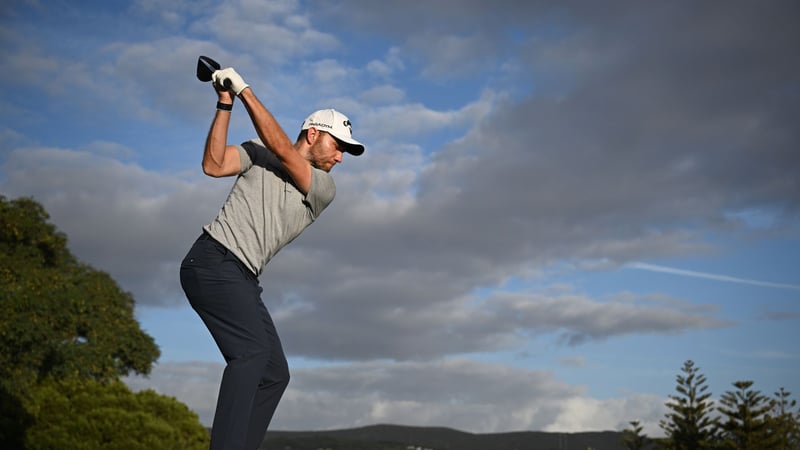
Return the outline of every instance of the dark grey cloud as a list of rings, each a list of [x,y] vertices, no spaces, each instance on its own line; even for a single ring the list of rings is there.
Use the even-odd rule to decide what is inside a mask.
[[[718,308],[703,308],[666,298],[656,304],[643,297],[621,300],[593,299],[579,293],[513,293],[500,290],[486,299],[469,292],[476,287],[467,279],[459,280],[457,274],[427,272],[413,269],[352,271],[335,269],[336,260],[302,260],[295,249],[290,255],[273,265],[262,279],[265,299],[273,311],[287,349],[291,353],[326,359],[370,360],[389,357],[399,359],[432,359],[446,354],[512,350],[521,346],[530,338],[549,333],[558,334],[564,344],[577,345],[585,342],[637,334],[672,334],[692,330],[718,328],[734,324],[718,317]],[[299,265],[314,273],[327,273],[311,280],[296,272]]]
[[[333,250],[327,265],[342,259],[356,267],[335,272],[323,290],[306,297],[336,299],[317,303],[316,313],[338,318],[330,323],[354,323],[346,332],[359,337],[358,326],[371,331],[397,329],[391,339],[410,342],[420,335],[440,346],[448,332],[464,341],[452,316],[434,332],[422,331],[411,338],[382,319],[391,304],[409,321],[417,321],[414,307],[430,313],[442,307],[464,312],[462,301],[474,287],[499,284],[504,277],[559,260],[606,260],[619,264],[640,259],[708,250],[699,230],[747,229],[735,216],[740,212],[763,211],[774,215],[776,227],[797,228],[800,158],[795,158],[799,135],[792,123],[797,107],[798,57],[790,44],[798,37],[791,21],[793,5],[780,2],[769,8],[740,3],[692,8],[679,4],[653,6],[623,1],[606,8],[575,6],[563,9],[557,33],[537,35],[537,14],[516,14],[511,23],[530,25],[536,38],[522,43],[519,61],[533,86],[531,95],[498,103],[467,136],[438,150],[418,177],[414,205],[388,223],[345,223],[351,207],[343,204],[300,245]],[[423,19],[396,22],[409,37],[418,29],[431,33],[425,22],[441,20],[440,37],[465,32],[459,19],[480,17],[477,3],[460,3],[456,12],[444,2],[394,11]],[[547,329],[546,322],[566,329],[566,340],[575,343],[623,332],[622,322],[592,323],[547,308],[547,299],[540,299],[537,312],[543,320],[526,324],[529,330]],[[652,320],[637,316],[644,329],[670,332],[679,329],[678,323],[701,327],[721,325],[718,321],[674,311]],[[509,330],[475,326],[484,339],[467,345],[483,349],[513,343]],[[355,19],[377,23],[377,9],[359,3]],[[615,307],[597,305],[604,313],[590,315],[593,305],[585,303],[586,319],[611,316]],[[473,33],[498,33],[491,18]],[[535,88],[539,79],[557,89],[557,96]],[[369,203],[369,193],[351,193],[355,204]],[[480,324],[486,316],[466,314],[471,324]],[[359,286],[341,297],[336,292],[348,286]],[[492,17],[511,13],[500,6]],[[345,335],[322,325],[329,335]],[[336,242],[326,239],[335,226]],[[302,329],[312,336],[311,326]]]
[[[336,9],[348,15],[344,22],[320,3],[320,11],[338,25],[352,22],[354,36],[369,35],[398,43],[383,67],[390,83],[392,70],[416,70],[443,83],[457,77],[475,78],[465,106],[440,111],[395,92],[406,104],[371,104],[341,100],[362,116],[363,134],[374,141],[364,158],[350,159],[334,172],[340,187],[337,200],[319,221],[272,262],[263,278],[266,299],[293,353],[330,359],[435,358],[444,354],[514,348],[525,337],[558,332],[568,344],[635,333],[672,333],[725,325],[716,312],[692,311],[673,306],[613,303],[579,296],[567,298],[531,292],[480,299],[475,290],[500,287],[509,279],[537,276],[556,263],[614,268],[631,261],[709,251],[703,235],[708,229],[742,231],[749,225],[736,219],[753,211],[769,215],[775,228],[797,229],[799,167],[797,126],[798,65],[795,3],[775,2],[766,7],[743,2],[649,5],[633,2],[560,4],[556,9],[538,2],[342,2]],[[145,161],[106,157],[93,150],[5,146],[2,187],[10,195],[35,195],[69,236],[76,255],[109,272],[144,305],[175,305],[183,301],[177,282],[177,264],[201,227],[214,216],[232,180],[198,180],[197,161],[206,121],[191,138],[163,149],[136,148]],[[237,36],[222,36],[225,48],[198,37],[171,37],[167,29],[143,42],[114,41],[87,61],[72,62],[51,87],[56,92],[77,82],[81,93],[117,98],[129,114],[170,125],[208,115],[191,70],[194,55],[210,50],[261,75],[253,81],[283,106],[295,90],[303,101],[315,96],[302,84],[317,79],[327,100],[348,95],[317,76],[268,73],[258,61],[292,53],[293,40],[281,39],[281,51],[268,55],[230,49]],[[325,21],[298,14],[288,3],[266,15],[281,18],[280,26],[253,29],[252,42],[286,34],[310,45],[326,37]],[[366,67],[344,67],[331,60],[298,63],[354,76],[346,91],[369,86]],[[14,63],[26,67],[33,83],[57,72],[41,49]],[[147,168],[148,157],[181,162],[187,166],[159,174]],[[80,82],[94,59],[109,53],[115,55],[94,71],[100,81]],[[214,19],[230,21],[247,11],[243,8],[212,10]],[[432,147],[425,138],[443,129],[455,137]],[[135,12],[149,15],[159,9],[144,1]],[[247,120],[239,120],[234,130],[249,137]],[[319,51],[343,51],[338,41]],[[204,16],[194,18],[198,27],[212,20]]]

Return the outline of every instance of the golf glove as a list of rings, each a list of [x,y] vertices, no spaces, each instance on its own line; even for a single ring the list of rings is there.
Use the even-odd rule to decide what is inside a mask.
[[[232,68],[226,68],[224,69],[215,71],[213,74],[213,79],[218,86],[224,86],[224,80],[230,80],[230,90],[238,96],[243,90],[249,86],[237,72]]]

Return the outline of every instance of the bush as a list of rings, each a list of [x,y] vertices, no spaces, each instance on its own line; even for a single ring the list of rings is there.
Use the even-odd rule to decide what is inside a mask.
[[[137,450],[168,449],[181,450],[204,449],[208,447],[209,435],[199,422],[197,415],[176,399],[158,394],[151,390],[134,393],[122,383],[117,381],[106,383],[82,379],[60,380],[48,379],[34,388],[27,409],[34,422],[28,429],[25,438],[25,448],[30,449],[89,450],[101,448],[111,448]]]

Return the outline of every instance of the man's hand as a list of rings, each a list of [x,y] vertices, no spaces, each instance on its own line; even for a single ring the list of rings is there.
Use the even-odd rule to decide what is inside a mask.
[[[227,89],[223,86],[219,85],[215,82],[211,82],[213,87],[218,96],[218,102],[225,104],[233,104],[236,97],[234,93]]]
[[[212,76],[215,83],[219,86],[224,86],[224,81],[227,79],[231,81],[230,90],[238,96],[243,90],[249,86],[237,72],[232,68],[226,68],[224,69],[215,71]]]

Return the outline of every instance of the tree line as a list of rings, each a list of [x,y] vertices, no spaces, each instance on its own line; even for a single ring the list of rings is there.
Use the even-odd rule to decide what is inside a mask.
[[[676,378],[676,394],[670,395],[666,405],[669,410],[659,425],[666,437],[652,439],[644,434],[640,421],[631,421],[629,428],[624,431],[623,445],[630,450],[640,450],[660,448],[670,450],[697,450],[701,449],[728,450],[800,450],[800,411],[790,393],[782,387],[770,397],[754,389],[754,381],[737,381],[732,383],[733,389],[724,392],[716,403],[709,392],[706,378],[692,360],[687,360]]]
[[[11,449],[158,449],[192,450],[208,448],[209,436],[196,414],[174,398],[161,395],[151,390],[134,393],[120,379],[131,374],[148,374],[160,353],[154,339],[142,330],[134,315],[134,299],[107,274],[77,260],[68,249],[66,236],[48,222],[49,216],[41,205],[29,198],[9,200],[0,194],[0,448]]]

